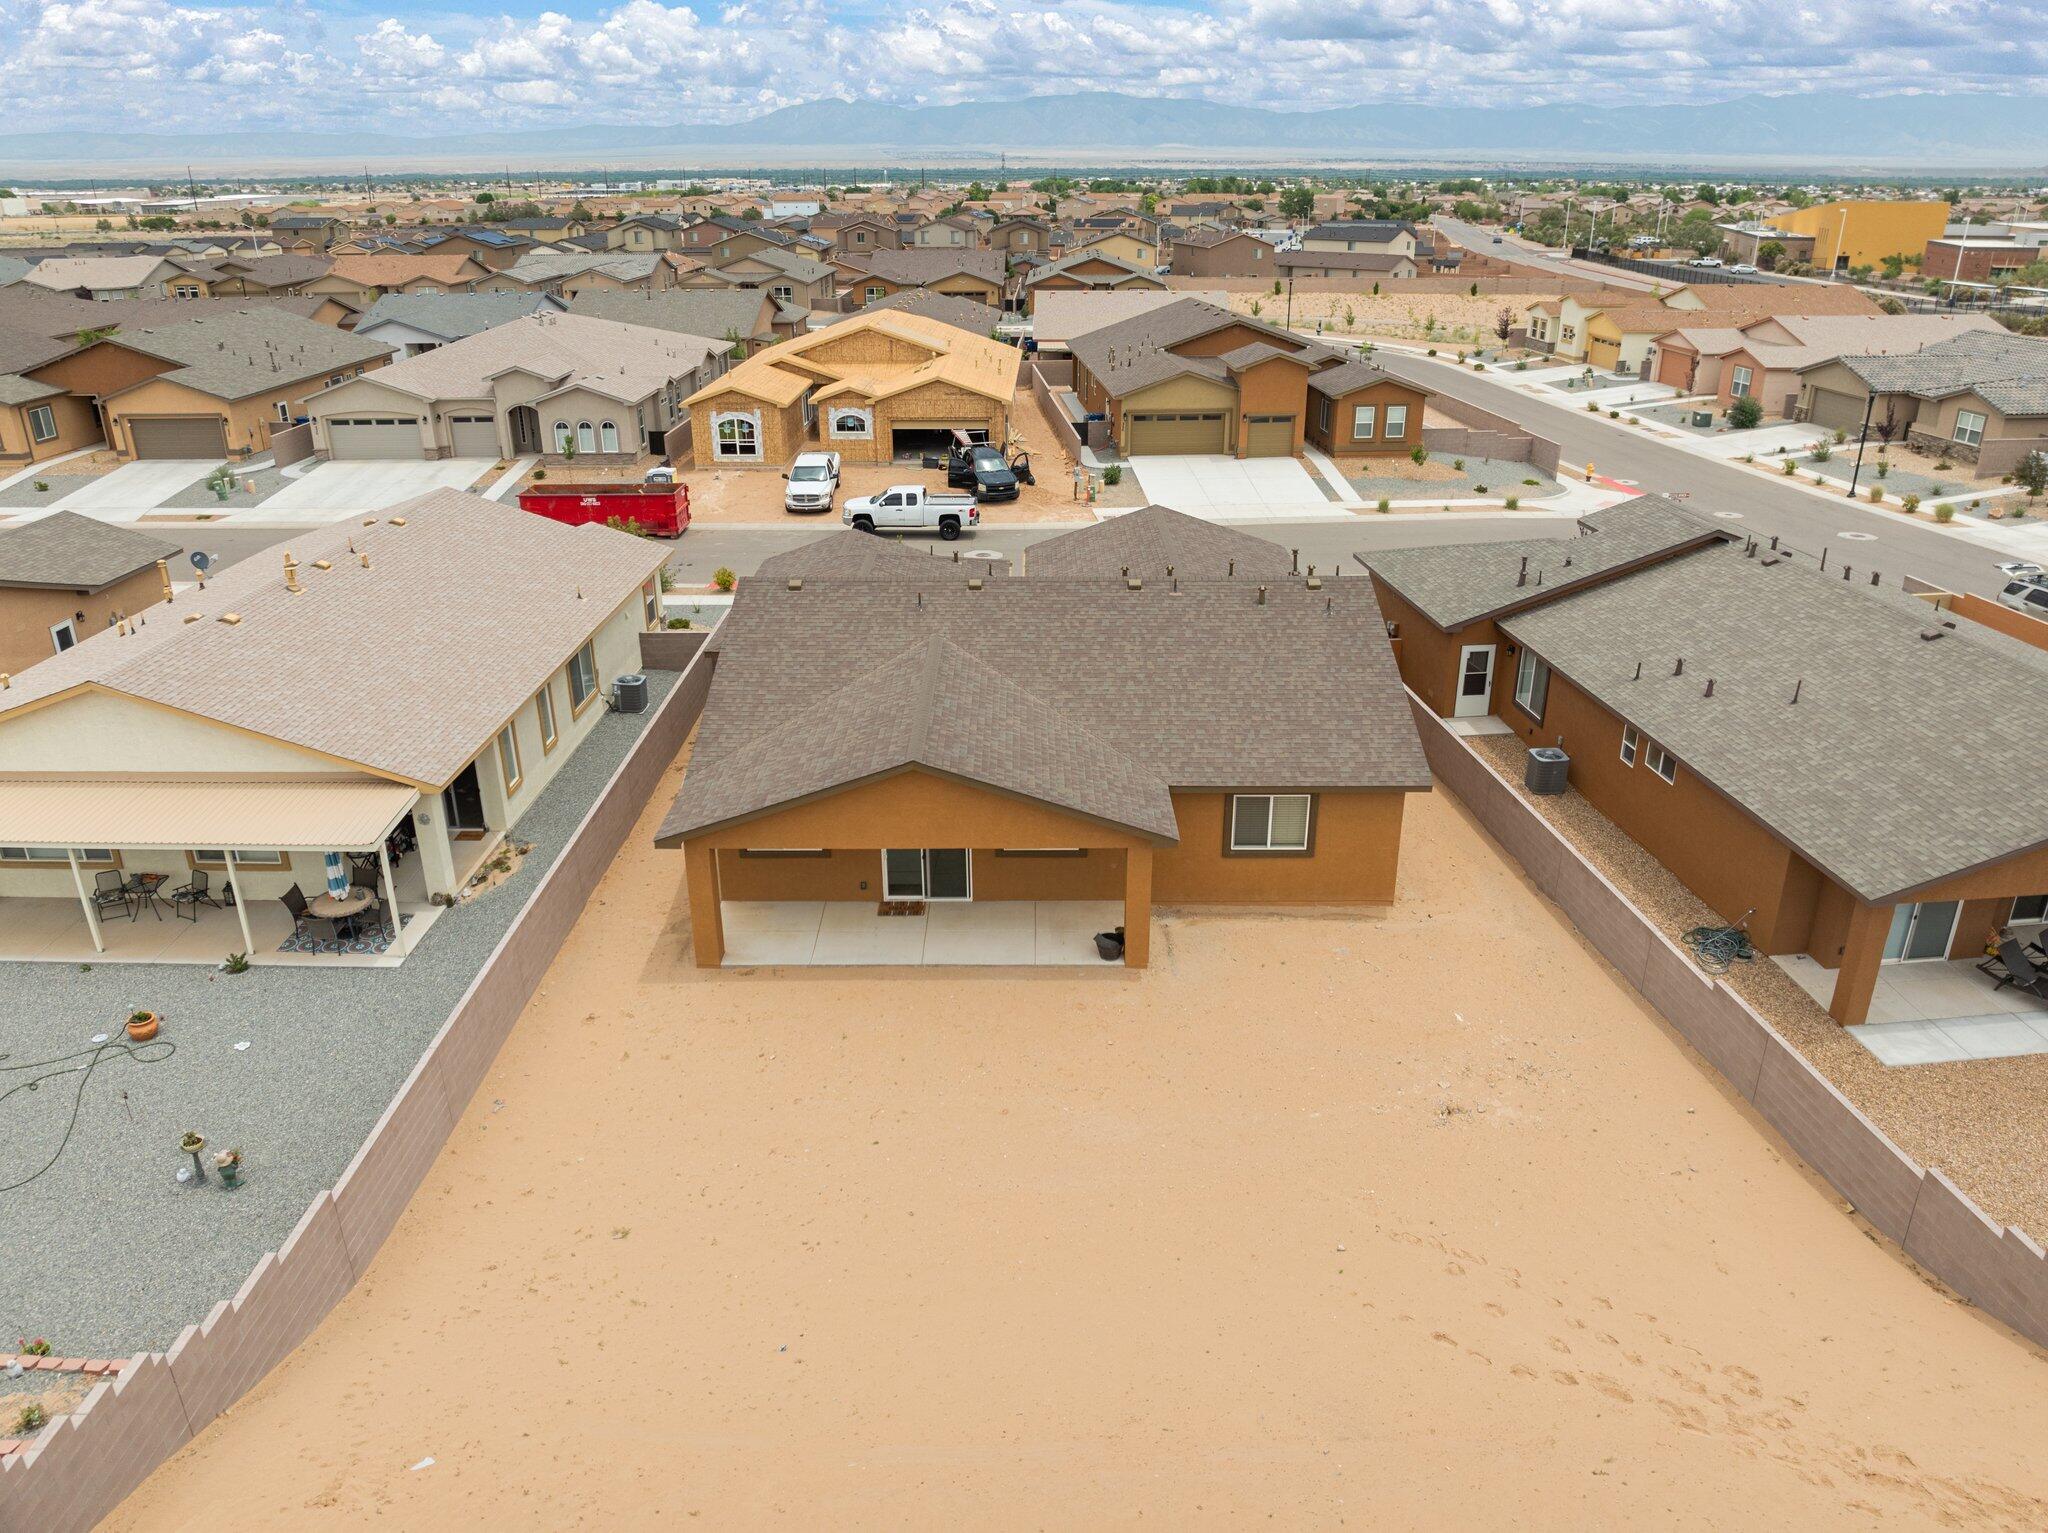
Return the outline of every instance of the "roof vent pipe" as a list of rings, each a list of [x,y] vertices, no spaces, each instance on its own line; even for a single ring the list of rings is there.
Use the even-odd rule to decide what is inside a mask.
[[[1714,694],[1714,679],[1710,677],[1707,681],[1703,696],[1706,698],[1712,698]]]
[[[1790,702],[1794,705],[1798,703],[1803,685],[1803,677],[1796,680],[1794,692]]]
[[[1257,605],[1265,606],[1267,598],[1267,587],[1261,584],[1257,589]]]
[[[1674,677],[1683,675],[1684,661],[1682,656],[1678,656],[1676,660],[1674,671],[1672,673]]]

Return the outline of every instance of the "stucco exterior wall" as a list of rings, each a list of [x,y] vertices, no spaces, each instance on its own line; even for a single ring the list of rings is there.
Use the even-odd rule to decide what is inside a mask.
[[[162,576],[153,564],[97,592],[11,587],[0,588],[0,673],[18,675],[27,667],[56,653],[50,630],[53,626],[70,620],[80,642],[110,625],[117,617],[132,614],[161,600]]]
[[[65,393],[15,407],[0,408],[0,457],[9,460],[10,469],[60,456],[97,444],[102,438],[96,409],[90,400]],[[30,417],[32,411],[40,407],[49,408],[57,434],[48,440],[36,441]]]
[[[1421,444],[1426,397],[1418,391],[1387,380],[1331,400],[1312,390],[1307,391],[1308,439],[1327,452],[1339,454],[1404,454]],[[1354,435],[1357,407],[1368,405],[1375,407],[1374,438],[1362,440]],[[1407,405],[1408,415],[1404,430],[1398,437],[1385,435],[1388,405]],[[1329,426],[1322,425],[1323,404],[1331,405]]]

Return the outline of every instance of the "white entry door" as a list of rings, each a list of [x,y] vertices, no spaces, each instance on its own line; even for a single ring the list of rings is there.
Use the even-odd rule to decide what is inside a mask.
[[[1490,703],[1495,661],[1495,645],[1465,646],[1461,651],[1459,680],[1454,712],[1455,717],[1486,716],[1491,710]]]

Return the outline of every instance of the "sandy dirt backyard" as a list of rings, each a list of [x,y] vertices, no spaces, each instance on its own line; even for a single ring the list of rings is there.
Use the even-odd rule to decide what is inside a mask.
[[[1029,452],[1036,484],[1024,486],[1018,501],[985,503],[981,508],[983,525],[1084,521],[1092,517],[1087,501],[1076,499],[1073,474],[1074,462],[1061,446],[1031,389],[1020,386],[1011,408],[1012,447]],[[754,468],[687,469],[693,520],[713,524],[770,524],[795,527],[816,527],[821,535],[839,526],[837,516],[795,516],[782,508],[784,464]],[[881,466],[847,466],[842,477],[841,505],[846,498],[878,492],[896,484],[921,483],[940,491],[946,488],[944,474],[901,463]],[[1096,503],[1104,507],[1141,506],[1144,497],[1127,472],[1118,486],[1099,486]]]
[[[1451,800],[1411,800],[1400,903],[1381,913],[1161,914],[1153,970],[695,971],[678,855],[649,845],[679,773],[672,769],[402,1222],[359,1287],[292,1359],[167,1466],[104,1525],[127,1533],[340,1528],[828,1528],[1379,1527],[1796,1526],[2048,1526],[2048,1463],[2039,1450],[2048,1361],[1929,1283],[1847,1216],[1520,880]]]
[[[1449,348],[1498,344],[1496,326],[1502,309],[1512,310],[1514,326],[1524,325],[1528,308],[1552,295],[1526,293],[1470,295],[1464,292],[1344,293],[1312,293],[1296,289],[1291,310],[1293,328],[1338,337],[1426,341]],[[1233,292],[1229,298],[1233,311],[1254,316],[1269,324],[1286,324],[1290,312],[1286,297],[1268,292]]]

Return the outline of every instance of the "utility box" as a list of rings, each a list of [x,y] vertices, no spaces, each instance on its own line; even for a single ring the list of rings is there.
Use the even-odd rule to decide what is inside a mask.
[[[1697,429],[1709,429],[1713,426],[1714,418],[1712,411],[1696,410],[1691,413],[1691,425]]]
[[[628,714],[639,714],[646,710],[648,699],[648,686],[646,676],[638,673],[631,673],[617,677],[614,687],[614,704],[618,712]]]
[[[1556,747],[1534,747],[1528,751],[1525,769],[1525,785],[1532,794],[1553,795],[1563,793],[1567,788],[1570,759],[1566,752]]]

